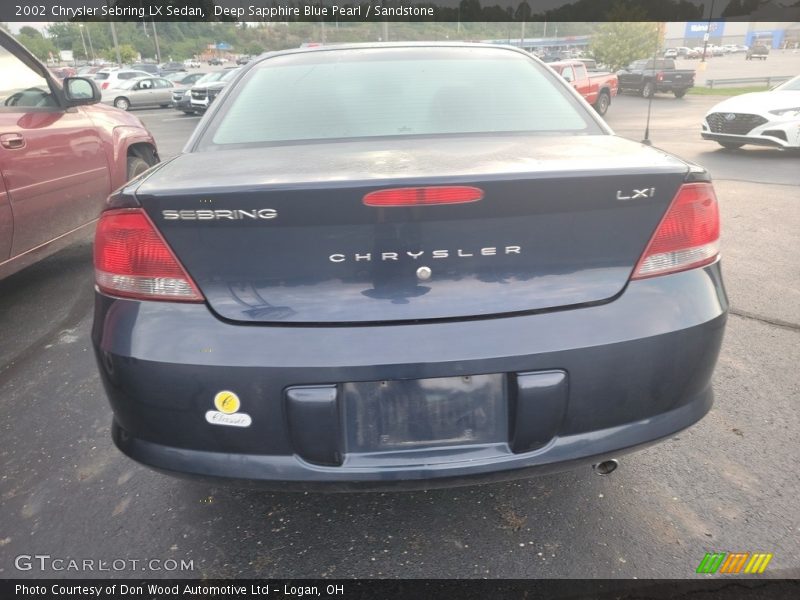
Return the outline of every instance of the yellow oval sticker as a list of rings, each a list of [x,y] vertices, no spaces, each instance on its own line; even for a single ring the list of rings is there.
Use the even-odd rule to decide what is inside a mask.
[[[241,405],[239,397],[233,392],[225,390],[217,393],[214,398],[214,404],[218,411],[225,414],[231,414],[235,413],[240,409]]]

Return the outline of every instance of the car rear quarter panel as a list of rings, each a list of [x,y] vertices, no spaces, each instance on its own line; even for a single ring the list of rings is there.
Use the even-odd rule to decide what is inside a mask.
[[[126,183],[127,179],[127,158],[129,149],[136,144],[145,144],[152,148],[153,153],[157,156],[157,146],[152,134],[148,131],[137,117],[116,109],[101,104],[97,104],[84,108],[100,131],[107,157],[111,180],[111,187],[110,192]]]

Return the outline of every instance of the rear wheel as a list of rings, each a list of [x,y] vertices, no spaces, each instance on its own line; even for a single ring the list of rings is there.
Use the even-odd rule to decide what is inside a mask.
[[[128,156],[127,161],[127,178],[129,181],[147,170],[151,166],[144,160],[137,156]]]
[[[119,109],[127,111],[130,106],[128,99],[123,97],[119,97],[114,100],[114,106]]]
[[[682,89],[678,90],[674,90],[674,94],[676,98],[682,98],[686,95],[687,91],[686,89]]]
[[[719,141],[718,143],[724,148],[729,150],[733,150],[741,148],[744,144],[743,143],[729,142],[725,142]]]
[[[598,97],[594,105],[594,107],[597,113],[602,116],[606,114],[607,111],[610,104],[610,98],[607,92],[601,92]]]
[[[644,98],[651,98],[654,94],[654,86],[652,82],[649,81],[644,83],[641,93]]]

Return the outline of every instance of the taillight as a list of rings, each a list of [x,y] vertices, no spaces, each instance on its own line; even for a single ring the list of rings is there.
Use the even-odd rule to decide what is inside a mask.
[[[478,201],[483,198],[483,190],[470,186],[431,186],[427,187],[412,187],[387,189],[368,193],[363,198],[363,204],[370,206],[381,206],[385,207],[398,206],[411,206],[468,203]]]
[[[662,72],[658,72],[656,77],[657,81],[662,81],[664,76]]]
[[[104,90],[108,88],[110,82],[106,81],[104,82],[103,82],[101,86],[101,90]]]
[[[202,302],[203,296],[145,213],[139,208],[112,210],[102,214],[97,226],[94,248],[95,280],[100,290],[111,295],[139,299]]]
[[[655,232],[637,265],[632,278],[638,279],[680,271],[698,267],[714,262],[719,254],[720,226],[718,204],[713,187],[710,183],[692,183],[682,185]]]

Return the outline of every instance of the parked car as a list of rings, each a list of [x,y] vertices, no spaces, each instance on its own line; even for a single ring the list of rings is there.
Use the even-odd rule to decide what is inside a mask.
[[[59,79],[63,79],[67,77],[71,77],[75,76],[77,72],[75,68],[71,67],[51,67],[50,70],[55,77]]]
[[[191,106],[191,92],[193,87],[197,86],[199,87],[217,81],[227,73],[227,69],[203,74],[201,78],[196,81],[192,86],[181,87],[173,90],[173,107],[187,114],[195,114],[196,110]]]
[[[746,51],[745,59],[748,60],[758,59],[762,60],[766,60],[769,54],[769,48],[764,45],[754,45]]]
[[[192,110],[197,113],[205,112],[217,96],[241,69],[241,67],[231,67],[224,70],[219,78],[213,81],[205,80],[201,83],[195,84],[191,89],[190,105]]]
[[[217,57],[213,57],[208,60],[208,65],[212,66],[216,66],[223,65],[224,62],[222,58]]]
[[[117,87],[125,81],[142,77],[148,77],[151,75],[144,71],[124,69],[102,69],[95,73],[92,77],[98,84],[101,90]]]
[[[243,55],[239,57],[238,57],[236,61],[237,66],[238,65],[244,65],[248,63],[253,58],[249,55]]]
[[[206,73],[191,86],[175,88],[172,92],[172,106],[188,115],[195,115],[195,110],[192,106],[192,87],[199,86],[219,80],[227,71],[213,71],[210,73]]]
[[[117,87],[107,89],[102,91],[102,102],[122,110],[128,110],[132,108],[139,108],[159,106],[163,108],[169,107],[172,103],[173,83],[164,78],[147,76],[121,82]]]
[[[161,76],[161,70],[157,64],[149,63],[137,63],[130,65],[129,69],[134,70],[143,71],[150,75],[157,76]]]
[[[200,68],[201,64],[199,60],[193,59],[186,59],[183,63],[184,67],[187,68]]]
[[[90,76],[102,69],[102,67],[97,65],[86,65],[86,66],[79,68],[76,73],[79,76]]]
[[[163,76],[169,73],[179,72],[184,71],[184,65],[179,62],[169,61],[158,65],[159,74]]]
[[[180,72],[172,73],[165,76],[166,79],[172,82],[174,86],[181,87],[192,86],[205,76],[207,73],[197,72],[194,73]]]
[[[558,73],[577,90],[586,101],[593,106],[599,115],[605,115],[613,97],[617,96],[618,86],[617,76],[612,73],[599,73],[589,74],[583,62],[576,60],[549,63],[550,67]]]
[[[263,483],[283,489],[316,485],[330,489],[428,487],[516,477],[598,463],[606,472],[617,455],[671,436],[701,419],[713,405],[711,376],[720,350],[728,306],[720,270],[718,204],[707,171],[664,152],[615,135],[558,74],[519,48],[428,43],[329,47],[269,53],[248,64],[213,105],[180,154],[114,194],[98,226],[95,241],[96,303],[92,338],[101,378],[113,410],[112,440],[128,456],[167,473]]]
[[[635,92],[647,98],[658,92],[672,92],[676,98],[682,98],[694,84],[695,71],[688,69],[676,69],[674,59],[657,59],[654,63],[652,59],[642,59],[635,62],[617,73],[620,92]]]
[[[668,48],[664,51],[663,56],[665,58],[669,58],[674,59],[678,57],[678,50],[675,48]]]
[[[766,92],[750,93],[731,97],[717,104],[708,111],[702,124],[701,135],[703,139],[716,141],[726,149],[736,149],[747,144],[776,147],[782,149],[800,149],[800,75]]]
[[[101,92],[89,78],[69,77],[62,82],[10,35],[0,29],[0,62],[3,72],[0,88],[0,192],[0,278],[5,277],[77,241],[90,238],[106,198],[111,192],[159,161],[154,138],[138,118],[98,104]]]

